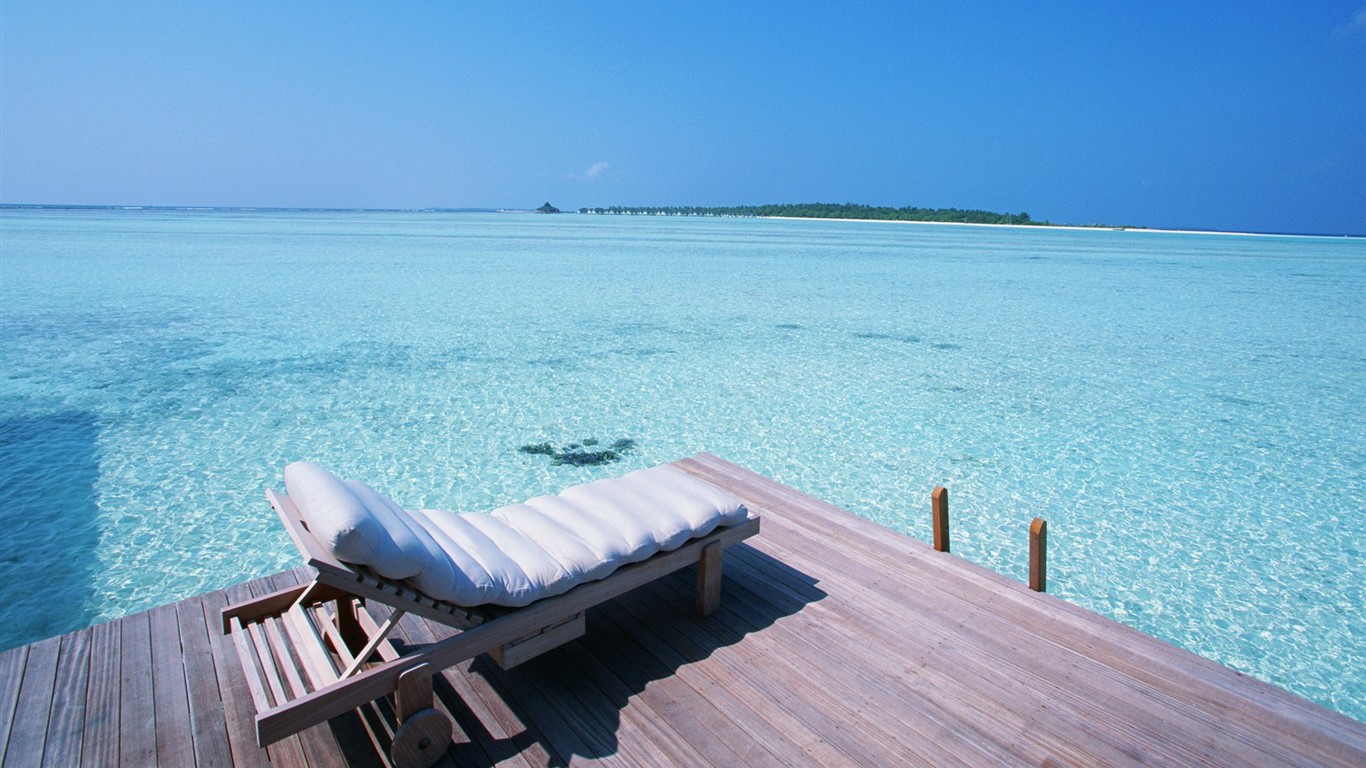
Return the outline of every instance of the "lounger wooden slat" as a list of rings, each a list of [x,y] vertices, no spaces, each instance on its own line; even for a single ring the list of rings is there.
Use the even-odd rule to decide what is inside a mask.
[[[340,668],[344,670],[354,664],[355,657],[334,622],[330,620],[322,620],[318,623],[322,630],[323,637],[327,647],[340,659]]]
[[[272,700],[268,695],[263,681],[265,676],[248,631],[243,627],[239,618],[233,616],[231,620],[230,635],[242,666],[251,696],[258,711],[266,710],[273,706]]]
[[[246,631],[252,647],[254,656],[259,662],[258,668],[262,673],[262,681],[270,694],[276,706],[289,700],[276,660],[265,636],[264,630],[259,622],[254,622],[246,626]]]
[[[272,618],[267,618],[261,622],[262,629],[272,654],[277,661],[277,665],[283,674],[283,682],[288,683],[289,689],[286,694],[287,698],[296,698],[309,692],[309,688],[304,684],[293,656],[290,652],[290,645],[286,640],[279,620]]]
[[[420,592],[407,588],[378,576],[368,568],[358,567],[361,576],[360,583],[367,587],[385,595],[389,600],[395,599],[403,601],[416,610],[409,610],[425,617],[460,626],[474,626],[486,619],[476,611],[462,609],[451,604],[436,600]]]
[[[283,616],[285,627],[292,639],[294,645],[305,664],[306,673],[314,690],[330,684],[337,680],[337,671],[330,657],[324,650],[323,642],[314,625],[303,607],[297,605],[290,608]]]
[[[352,768],[345,756],[346,752],[338,749],[346,741],[356,741],[343,736],[333,736],[330,727],[305,729],[293,736],[271,745],[272,762],[276,761],[274,749],[278,746],[287,746],[295,741],[306,758],[299,763],[300,768]],[[297,574],[278,573],[262,582],[257,582],[254,586],[262,590],[261,594],[285,588],[298,581]],[[338,721],[336,729],[344,733],[353,729],[354,713],[349,713]]]

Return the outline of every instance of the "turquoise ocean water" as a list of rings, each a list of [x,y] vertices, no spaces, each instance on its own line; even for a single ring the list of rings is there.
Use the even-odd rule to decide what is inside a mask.
[[[0,210],[0,649],[296,565],[297,555],[262,497],[289,460],[310,459],[369,482],[406,505],[480,510],[706,449],[897,529],[929,538],[928,493],[938,483],[951,488],[955,554],[1023,580],[1028,523],[1037,514],[1050,521],[1050,592],[1363,720],[1366,716],[1366,245],[1362,240],[958,227],[878,223],[486,214]],[[640,447],[616,466],[556,468],[518,445],[632,438]]]

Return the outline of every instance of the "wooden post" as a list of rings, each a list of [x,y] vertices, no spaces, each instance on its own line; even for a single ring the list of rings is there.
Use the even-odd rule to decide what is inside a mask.
[[[941,485],[933,489],[931,496],[933,535],[933,545],[935,550],[948,553],[950,548],[949,539],[948,494],[947,489]]]
[[[719,542],[713,541],[705,545],[701,551],[698,564],[696,610],[698,617],[705,617],[715,612],[719,607],[721,599],[722,572],[724,551]]]
[[[1046,521],[1041,518],[1035,517],[1030,525],[1029,552],[1029,589],[1039,592],[1046,592],[1047,542],[1047,528]]]

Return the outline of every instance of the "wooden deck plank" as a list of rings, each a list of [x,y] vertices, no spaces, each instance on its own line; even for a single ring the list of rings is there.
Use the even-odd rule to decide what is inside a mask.
[[[6,735],[3,764],[7,768],[14,766],[30,766],[40,763],[44,749],[57,675],[61,637],[52,637],[29,646],[25,659],[14,715]]]
[[[119,721],[120,629],[117,622],[105,622],[91,627],[91,644],[84,725],[81,740],[81,765],[94,767],[117,764],[119,752]]]
[[[58,666],[41,765],[63,768],[80,764],[83,732],[87,705],[87,691],[90,666],[91,628],[86,628],[61,637]]]
[[[209,632],[219,629],[217,624],[206,624],[202,597],[183,601],[176,605],[177,620],[182,644],[191,730],[196,764],[200,766],[231,766],[231,752],[223,709],[223,697],[219,690]]]
[[[175,604],[158,606],[149,612],[151,639],[153,702],[157,764],[161,766],[182,766],[194,764],[193,740],[182,647]]]
[[[603,741],[592,721],[583,714],[565,710],[547,701],[545,689],[523,670],[503,671],[497,665],[480,658],[471,663],[471,671],[486,678],[516,710],[537,723],[543,744],[555,752],[562,764],[569,764],[577,759],[599,762],[606,765],[628,766],[629,762],[611,752],[612,744]]]
[[[156,765],[156,722],[153,705],[152,647],[149,612],[143,612],[118,620],[121,632],[120,642],[119,691],[119,764],[145,766]]]
[[[832,644],[825,635],[825,619],[821,617],[822,606],[799,600],[784,605],[783,601],[761,599],[757,593],[749,592],[738,579],[732,579],[723,603],[724,621],[710,628],[720,641],[728,645],[749,632],[751,639],[744,641],[762,655],[765,651],[759,643],[758,632],[765,635],[764,641],[775,641],[775,648],[788,648],[797,650],[792,655],[803,661],[802,667],[795,667],[796,673],[813,679],[825,674],[825,670],[855,670],[854,675],[843,674],[819,686],[830,691],[833,698],[855,702],[861,697],[880,696],[893,705],[904,691],[891,686],[896,677],[883,674],[879,668],[888,656],[855,643],[849,646]],[[955,760],[953,754],[921,754],[935,765]],[[742,560],[734,557],[728,565],[738,578],[745,574]],[[772,587],[772,574],[762,577],[762,590],[767,594]],[[687,597],[686,585],[660,584],[671,587],[681,597]],[[818,638],[818,644],[804,644],[802,634]],[[879,737],[871,741],[895,743],[895,737]],[[920,723],[919,728],[930,727],[933,723]],[[910,726],[910,720],[903,720],[902,727]],[[884,706],[884,714],[896,708]],[[774,615],[784,616],[775,622]]]
[[[609,667],[584,650],[583,640],[579,639],[558,648],[531,662],[523,674],[534,675],[547,687],[557,692],[553,698],[563,708],[589,713],[603,729],[604,738],[615,739],[619,746],[618,752],[633,765],[655,766],[739,764],[738,757],[722,745],[708,745],[697,738],[703,734],[691,714],[676,707],[656,709],[654,703],[669,703],[668,699],[636,697],[632,685],[623,682],[621,664],[624,660],[619,650],[608,655]]]
[[[959,636],[954,639],[962,642],[964,635],[968,634],[966,627],[970,627],[974,623],[969,619],[963,621],[963,625],[954,631]],[[840,573],[840,571],[847,570],[847,566],[843,568],[839,567],[839,564],[835,564],[835,567],[831,567],[832,573]],[[902,631],[907,630],[904,625],[896,628]],[[876,609],[869,614],[877,615]],[[896,585],[903,589],[905,585]],[[861,627],[861,630],[866,630],[866,627]]]
[[[916,739],[940,746],[952,740],[954,724],[959,721],[935,716],[940,710],[935,700],[916,700],[904,679],[906,672],[898,667],[902,662],[874,638],[860,637],[858,644],[839,644],[819,606],[804,607],[802,601],[789,602],[778,598],[770,590],[754,591],[746,584],[733,582],[725,594],[724,620],[715,630],[724,642],[730,633],[740,636],[762,632],[775,648],[786,648],[803,662],[803,666],[830,672],[833,681],[824,686],[832,696],[839,696],[857,704],[861,695],[880,702],[880,719],[896,732],[913,732]],[[963,759],[950,749],[940,754],[928,751],[919,755],[934,764],[949,764]],[[791,617],[769,625],[768,616],[793,610]],[[739,578],[746,574],[745,564],[737,558],[731,568]],[[980,751],[978,744],[984,740],[979,733],[965,740],[974,747],[967,752]],[[897,742],[885,738],[878,741],[892,747]],[[1008,755],[994,754],[991,759],[1004,760]],[[755,645],[755,651],[762,654],[766,649]],[[844,686],[852,690],[848,693],[839,693]]]
[[[10,738],[14,716],[16,712],[23,679],[25,666],[31,646],[26,645],[0,652],[0,734],[4,734],[4,740],[0,745],[0,765],[3,765],[5,755]]]

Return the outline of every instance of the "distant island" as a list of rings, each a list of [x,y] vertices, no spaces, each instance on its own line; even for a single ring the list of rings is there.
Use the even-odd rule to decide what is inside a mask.
[[[548,202],[546,202],[540,207],[534,210],[538,213],[549,214],[561,213],[561,210],[555,207]]]
[[[733,206],[713,207],[691,206],[678,207],[664,206],[618,206],[579,209],[579,213],[595,214],[748,217],[773,217],[827,219],[883,220],[975,224],[1053,226],[1051,222],[1034,220],[1025,212],[1016,214],[957,208],[884,207],[856,204],[806,203],[802,204],[774,204],[754,206]],[[1108,228],[1121,228],[1111,225],[1094,224],[1085,226]]]

